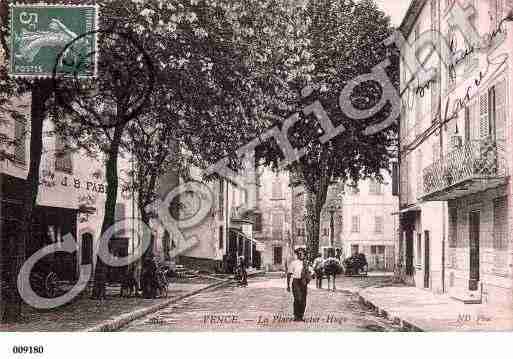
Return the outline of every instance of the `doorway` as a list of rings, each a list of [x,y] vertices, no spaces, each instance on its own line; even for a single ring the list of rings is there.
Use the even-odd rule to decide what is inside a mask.
[[[424,236],[425,240],[424,257],[424,288],[430,288],[430,235],[429,231],[424,231],[425,235]]]
[[[480,279],[480,272],[479,245],[480,237],[479,239],[480,227],[480,212],[476,211],[469,212],[469,257],[470,261],[469,274],[469,290],[474,291],[478,289],[478,283]]]
[[[406,247],[405,260],[405,264],[406,268],[405,269],[406,275],[412,276],[414,271],[413,268],[413,236],[413,230],[409,230],[405,232],[406,234]]]

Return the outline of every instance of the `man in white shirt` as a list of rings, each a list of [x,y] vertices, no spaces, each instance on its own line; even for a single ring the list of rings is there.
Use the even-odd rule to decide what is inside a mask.
[[[292,291],[294,298],[294,321],[304,321],[304,314],[306,307],[307,288],[311,275],[311,271],[306,262],[305,263],[306,251],[304,248],[299,248],[295,250],[295,252],[297,259],[291,262],[288,267],[287,280],[287,291],[291,291],[290,280],[292,277]]]

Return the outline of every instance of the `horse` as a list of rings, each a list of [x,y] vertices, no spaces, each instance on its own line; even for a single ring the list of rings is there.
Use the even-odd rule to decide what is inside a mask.
[[[332,290],[335,291],[336,289],[336,276],[340,271],[342,266],[339,260],[333,257],[329,257],[324,261],[323,266],[323,270],[327,277],[328,281],[328,290],[330,290],[330,283],[332,279],[333,281]]]

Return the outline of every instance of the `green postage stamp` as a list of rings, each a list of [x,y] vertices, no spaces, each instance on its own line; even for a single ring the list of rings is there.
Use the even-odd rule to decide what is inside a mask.
[[[69,74],[81,78],[95,77],[97,62],[97,45],[98,7],[94,5],[37,5],[15,4],[10,6],[10,75],[14,77],[37,78],[44,78],[51,77],[55,71],[58,75]]]

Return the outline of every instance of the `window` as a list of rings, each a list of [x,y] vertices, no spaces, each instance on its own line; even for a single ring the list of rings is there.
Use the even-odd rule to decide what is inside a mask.
[[[416,259],[417,265],[422,265],[422,237],[421,233],[418,233],[417,236],[417,242],[416,255]]]
[[[493,117],[494,123],[494,131],[495,139],[498,143],[499,146],[503,146],[506,138],[506,125],[507,111],[505,106],[507,102],[506,97],[507,92],[505,79],[501,81],[494,86],[494,100],[495,102],[493,107],[495,112]]]
[[[490,34],[495,33],[499,30],[499,26],[503,18],[504,6],[503,0],[490,0],[490,7],[489,11],[490,17]],[[503,23],[502,29],[506,28],[505,27]]]
[[[451,51],[452,52],[451,56],[458,52],[458,46],[456,34],[454,28],[450,28],[447,35],[447,39],[449,39],[450,52]],[[456,70],[456,66],[454,65],[450,65],[447,70],[447,78],[449,90],[452,89],[455,84],[457,75]]]
[[[218,209],[219,211],[219,218],[222,220],[224,217],[224,180],[220,178],[219,183],[218,203],[219,205]]]
[[[272,235],[274,239],[282,240],[283,228],[283,222],[284,222],[282,213],[273,213],[272,216]]]
[[[126,217],[126,205],[123,203],[116,203],[115,208],[115,221],[121,221],[125,219]]]
[[[374,255],[377,253],[377,246],[372,245],[371,248],[371,254]]]
[[[355,244],[357,245],[354,244],[352,245],[351,246],[351,253],[354,254],[358,253],[359,251],[359,245]]]
[[[255,223],[254,230],[257,232],[261,232],[262,230],[262,213],[255,213]]]
[[[352,216],[352,223],[351,232],[356,233],[360,231],[360,220],[359,216]]]
[[[274,265],[281,265],[282,263],[282,247],[273,247],[273,261]]]
[[[376,247],[378,247],[378,254],[382,255],[385,254],[385,247],[384,245],[380,245]]]
[[[20,120],[16,119],[14,122],[15,126],[15,141],[14,158],[16,162],[21,164],[25,164],[26,160],[26,124],[24,120]]]
[[[464,127],[465,125],[464,132],[464,139],[466,143],[469,143],[471,136],[470,130],[471,132],[470,121],[470,109],[467,105],[467,107],[465,107],[465,111],[464,116],[465,116],[464,121]]]
[[[494,86],[493,86],[489,89],[488,94],[488,135],[490,136],[495,133],[496,113],[496,91]]]
[[[328,228],[324,227],[326,228],[323,228],[323,235],[326,236],[328,235]]]
[[[281,199],[283,198],[282,189],[282,185],[279,179],[275,179],[272,184],[272,198],[275,199]]]
[[[377,180],[373,179],[370,182],[369,186],[369,190],[370,194],[375,195],[381,195],[382,193],[382,185]]]
[[[399,163],[393,161],[392,166],[392,195],[395,196],[399,196],[400,192],[399,177]]]
[[[506,250],[508,242],[507,209],[507,197],[502,197],[494,200],[494,212],[493,225],[494,223],[493,232],[493,249],[498,250]]]
[[[56,136],[55,139],[56,142],[55,147],[55,170],[72,174],[72,158],[70,150],[67,147],[65,140],[59,136]]]
[[[382,216],[376,216],[375,219],[375,227],[374,232],[377,233],[383,233],[383,231],[384,221]]]
[[[416,191],[418,196],[419,195],[424,192],[423,183],[423,174],[422,176],[423,170],[423,166],[422,161],[423,163],[423,157],[422,150],[418,148],[416,155],[416,162],[417,172],[416,177],[417,181],[416,186],[417,186]]]
[[[225,227],[221,226],[219,228],[218,238],[219,242],[219,249],[223,249],[224,247],[224,228]]]

